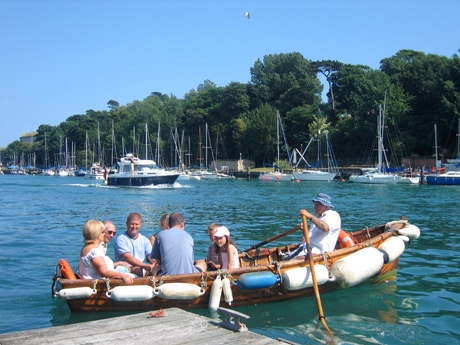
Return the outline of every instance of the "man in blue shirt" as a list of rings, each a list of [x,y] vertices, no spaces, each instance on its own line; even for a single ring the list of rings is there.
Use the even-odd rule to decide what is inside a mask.
[[[136,213],[130,213],[126,221],[127,231],[117,237],[114,248],[115,250],[115,257],[116,261],[125,261],[133,267],[132,272],[140,276],[145,275],[143,270],[150,273],[154,266],[151,262],[149,255],[152,249],[151,243],[148,238],[139,233],[142,223],[140,214]],[[147,257],[148,264],[144,262]]]
[[[198,261],[194,263],[194,243],[193,239],[185,230],[185,223],[184,216],[180,213],[175,212],[170,215],[169,220],[170,229],[158,233],[156,237],[150,257],[156,265],[161,265],[160,275],[171,275],[197,273],[206,271],[206,264],[204,260]]]

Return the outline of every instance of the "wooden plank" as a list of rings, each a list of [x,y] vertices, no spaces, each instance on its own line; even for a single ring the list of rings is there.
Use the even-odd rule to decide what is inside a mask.
[[[50,345],[57,344],[61,345],[92,344],[122,345],[133,343],[137,345],[157,343],[170,344],[198,344],[202,345],[211,344],[239,344],[264,345],[281,344],[277,340],[250,332],[234,332],[217,326],[217,321],[176,308],[171,308],[164,311],[166,317],[150,318],[148,312],[62,326],[4,334],[0,334],[0,345],[32,345],[45,344]]]

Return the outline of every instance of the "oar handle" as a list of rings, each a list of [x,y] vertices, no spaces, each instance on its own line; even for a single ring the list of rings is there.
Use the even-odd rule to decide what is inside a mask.
[[[322,323],[326,329],[331,335],[333,340],[333,334],[326,324],[321,302],[314,266],[313,259],[308,231],[306,216],[305,214],[301,213],[303,222],[303,229],[302,229],[306,242],[308,252],[308,256],[314,290],[316,298],[319,315],[319,319]],[[335,343],[334,339],[333,341],[334,345]]]
[[[268,239],[256,244],[245,250],[242,251],[245,252],[255,249],[256,249],[265,245],[280,238],[290,234],[298,230],[298,228],[296,227],[292,229]]]

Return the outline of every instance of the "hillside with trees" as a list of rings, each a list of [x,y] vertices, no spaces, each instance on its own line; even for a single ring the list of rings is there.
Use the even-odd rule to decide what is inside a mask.
[[[64,138],[73,145],[76,164],[83,168],[98,152],[98,126],[100,134],[100,144],[105,165],[110,166],[114,157],[119,157],[124,152],[133,152],[142,156],[146,124],[149,130],[148,143],[153,151],[159,144],[162,160],[161,165],[170,167],[176,165],[173,137],[182,142],[182,148],[191,156],[191,165],[198,165],[200,136],[203,148],[206,123],[213,146],[219,137],[219,157],[229,159],[245,158],[254,160],[257,167],[276,160],[276,110],[280,112],[286,139],[290,149],[305,147],[310,138],[318,135],[318,123],[322,131],[327,130],[339,165],[358,164],[372,164],[372,144],[375,140],[379,104],[385,104],[390,149],[394,163],[399,164],[402,157],[433,155],[434,141],[433,126],[437,124],[440,147],[445,155],[453,158],[457,144],[457,126],[460,114],[460,59],[458,55],[446,57],[409,50],[401,50],[391,57],[382,59],[379,70],[367,66],[346,64],[336,61],[310,61],[297,52],[268,55],[256,61],[250,69],[250,81],[246,83],[232,82],[222,88],[207,80],[180,98],[154,91],[142,100],[123,105],[114,100],[107,101],[108,110],[87,110],[85,114],[73,114],[57,126],[39,125],[34,144],[13,141],[2,153],[2,162],[4,166],[34,154],[37,167],[43,166],[45,159],[45,133],[47,140],[48,161],[54,166]],[[322,100],[323,87],[327,88],[327,102]],[[283,149],[282,160],[288,159]],[[324,87],[320,78],[326,80]],[[160,123],[159,136],[157,130]]]

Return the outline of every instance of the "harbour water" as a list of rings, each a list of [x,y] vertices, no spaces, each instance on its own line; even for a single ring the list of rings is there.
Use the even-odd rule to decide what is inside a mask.
[[[15,176],[0,174],[0,333],[5,333],[75,323],[121,315],[112,313],[71,314],[65,301],[51,298],[51,279],[59,258],[65,258],[76,269],[82,242],[82,228],[87,219],[113,220],[119,233],[124,232],[126,216],[131,212],[138,212],[144,217],[141,231],[146,237],[158,231],[161,213],[179,211],[186,216],[186,229],[195,239],[196,259],[205,258],[209,242],[206,229],[210,222],[218,222],[227,226],[239,248],[243,249],[292,228],[301,221],[299,210],[303,208],[313,211],[311,198],[320,192],[329,193],[342,217],[342,227],[349,231],[377,225],[406,216],[410,222],[420,227],[421,235],[400,257],[397,280],[380,284],[366,285],[321,295],[326,321],[338,344],[460,344],[460,211],[460,188],[456,186],[400,185],[391,186],[354,184],[341,182],[284,183],[254,180],[188,181],[168,188],[127,188],[107,187],[101,182],[74,177]],[[244,323],[253,331],[274,338],[282,338],[301,344],[327,344],[327,335],[318,319],[316,301],[314,297],[234,308],[252,317]],[[297,242],[301,233],[295,233],[273,242],[273,246]],[[192,311],[210,317],[217,317],[206,310]],[[109,244],[109,255],[113,255],[113,244]]]

